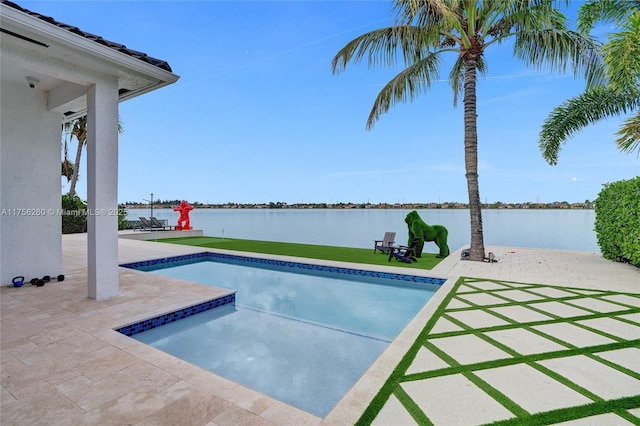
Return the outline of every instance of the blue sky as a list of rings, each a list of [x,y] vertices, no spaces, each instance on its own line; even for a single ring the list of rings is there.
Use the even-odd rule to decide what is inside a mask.
[[[21,1],[21,6],[167,61],[181,78],[172,85],[120,104],[120,118],[124,127],[119,146],[119,201],[141,201],[150,197],[215,203],[308,202],[392,202],[468,201],[464,167],[462,102],[454,109],[452,92],[446,80],[450,68],[444,66],[439,81],[413,103],[397,105],[368,132],[364,126],[377,93],[400,69],[368,68],[367,64],[348,64],[346,71],[334,76],[330,68],[331,59],[349,41],[363,33],[392,23],[390,1],[115,1]],[[620,153],[612,140],[622,118],[600,122],[580,132],[561,149],[558,166],[548,166],[538,150],[538,134],[543,121],[552,108],[583,91],[584,81],[575,80],[572,73],[558,74],[528,68],[512,57],[511,49],[505,45],[488,52],[489,75],[478,82],[478,113],[480,194],[483,202],[565,201],[576,202],[595,199],[605,183],[640,175],[639,157]],[[81,198],[87,196],[82,164],[78,191]]]

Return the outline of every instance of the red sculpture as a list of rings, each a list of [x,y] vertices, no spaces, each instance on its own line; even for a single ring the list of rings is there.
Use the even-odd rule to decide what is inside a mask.
[[[189,211],[193,210],[193,207],[184,200],[182,200],[180,205],[173,208],[174,211],[180,212],[180,214],[176,228],[176,230],[191,230],[189,215]]]

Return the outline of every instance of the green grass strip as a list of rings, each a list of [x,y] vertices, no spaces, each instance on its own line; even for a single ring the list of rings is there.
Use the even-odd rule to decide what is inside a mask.
[[[415,402],[406,392],[401,386],[397,386],[393,393],[399,401],[405,408],[413,418],[417,424],[425,426],[432,426],[434,425],[422,410]]]
[[[625,411],[640,407],[640,396],[634,396],[632,397],[626,397],[614,400],[602,401],[598,401],[580,406],[554,410],[490,423],[493,426],[519,426],[546,425],[578,419],[586,418],[592,416],[614,412],[634,424],[638,424],[638,418]]]
[[[598,353],[615,350],[636,347],[640,347],[640,340],[622,342],[605,344],[594,346],[569,349],[524,355],[517,357],[503,358],[462,365],[458,364],[448,367],[405,375],[401,382],[420,380],[456,374],[459,374],[465,371],[477,371],[502,367],[525,363],[528,364],[534,362],[573,356],[582,355],[595,359]],[[598,361],[603,363],[611,367],[632,377],[640,379],[639,374],[620,366],[602,359],[598,357]],[[432,339],[424,343],[425,348],[431,351],[443,359],[447,356],[431,343]]]
[[[393,259],[389,262],[389,256],[381,252],[374,253],[372,249],[330,246],[279,242],[208,237],[184,237],[180,238],[173,238],[150,240],[158,242],[194,246],[206,248],[289,256],[345,262],[384,266],[389,266],[412,269],[432,270],[443,258],[436,258],[436,253],[423,253],[421,258],[416,262],[409,264]]]

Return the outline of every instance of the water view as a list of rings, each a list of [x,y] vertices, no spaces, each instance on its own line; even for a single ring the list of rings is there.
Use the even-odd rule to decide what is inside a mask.
[[[396,232],[396,243],[406,243],[407,229],[404,219],[409,210],[399,209],[386,210],[370,209],[195,209],[190,214],[192,227],[202,229],[205,235],[223,237],[351,247],[372,248],[374,239],[381,239],[386,231]],[[495,245],[536,248],[600,252],[594,230],[595,212],[589,209],[551,210],[534,209],[485,209],[483,214],[484,240],[486,245]],[[470,238],[469,211],[462,209],[424,209],[418,211],[422,219],[430,225],[437,224],[447,227],[450,251],[469,246]],[[179,214],[169,209],[154,209],[152,214],[160,219],[167,219],[171,225],[176,223]],[[128,220],[137,220],[139,216],[151,216],[150,209],[129,209]],[[434,253],[438,250],[434,243],[425,244],[425,251]]]

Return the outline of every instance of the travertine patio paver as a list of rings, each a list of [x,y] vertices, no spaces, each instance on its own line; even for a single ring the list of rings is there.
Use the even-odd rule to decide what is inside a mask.
[[[450,367],[450,365],[446,362],[430,351],[425,348],[420,348],[414,360],[410,366],[407,370],[407,374],[411,374],[416,373]]]
[[[520,354],[525,355],[549,352],[567,349],[567,347],[545,338],[528,330],[524,330],[519,328],[501,330],[486,332],[485,335],[499,342],[512,349]]]
[[[491,327],[491,326],[504,325],[508,324],[508,322],[498,317],[487,312],[475,310],[466,311],[448,312],[447,315],[461,322],[470,327],[476,328]]]
[[[403,383],[401,386],[424,412],[435,425],[481,424],[513,417],[512,413],[497,402],[465,377],[461,375],[451,375],[453,376],[440,377]]]
[[[461,327],[445,318],[439,318],[432,331],[434,334],[447,332],[454,331],[461,331],[462,329]]]
[[[443,351],[461,364],[468,364],[500,359],[509,358],[510,355],[487,342],[474,335],[463,335],[440,338],[435,338],[429,341],[439,349]]]
[[[619,304],[611,303],[601,299],[597,298],[581,298],[583,299],[578,299],[567,302],[578,307],[586,308],[596,312],[600,312],[605,313],[618,311],[624,309]]]
[[[544,296],[525,291],[517,289],[507,290],[499,292],[500,296],[505,297],[514,301],[523,302],[540,300],[545,299]]]
[[[536,309],[544,311],[548,313],[559,317],[566,318],[588,315],[590,312],[567,304],[562,302],[552,301],[549,302],[533,303],[530,305]]]
[[[576,324],[582,325],[592,329],[601,331],[610,335],[626,339],[627,340],[633,340],[640,339],[640,329],[638,326],[621,321],[614,318],[599,318],[587,320],[582,320],[576,321]]]
[[[372,423],[373,426],[380,426],[401,425],[408,426],[419,425],[415,421],[396,397],[392,395],[389,400],[380,413]]]
[[[596,352],[595,355],[599,357],[615,363],[632,371],[636,372],[640,372],[640,347],[635,347],[633,348],[629,348],[614,350],[600,352]]]
[[[507,396],[517,404],[530,413],[542,412],[572,406],[582,405],[591,402],[591,400],[561,383],[551,379],[546,375],[526,364],[518,364],[479,371],[475,373],[489,384]]]
[[[532,328],[539,331],[579,347],[597,345],[616,342],[609,338],[569,323],[561,323],[559,324],[553,324],[534,326]]]
[[[570,357],[558,358],[540,361],[539,364],[552,370],[591,392],[605,399],[614,399],[629,396],[640,395],[640,380],[633,378],[606,365],[585,356],[580,355]]]
[[[457,297],[463,301],[470,302],[476,305],[498,305],[506,303],[505,300],[484,292],[482,293],[474,293],[462,294]]]
[[[497,313],[512,320],[512,321],[520,323],[526,323],[551,320],[553,318],[549,316],[523,306],[506,306],[504,307],[493,307],[488,309],[489,311]]]

